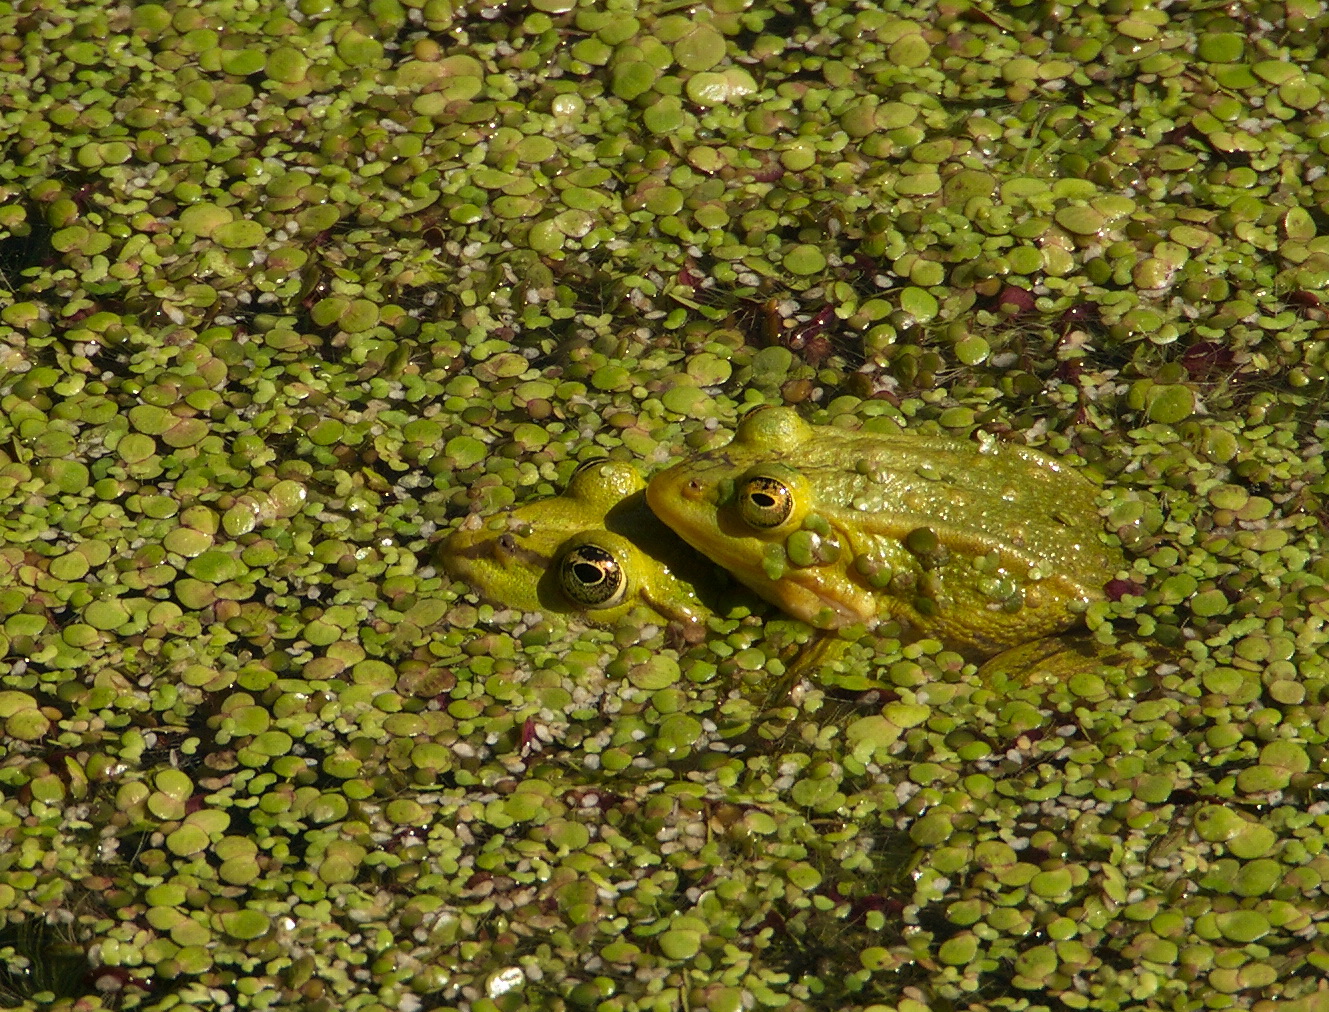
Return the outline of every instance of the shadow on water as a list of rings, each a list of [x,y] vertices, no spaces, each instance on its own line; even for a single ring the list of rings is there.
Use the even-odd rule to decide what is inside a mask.
[[[0,1004],[21,1004],[44,992],[53,995],[55,999],[75,998],[94,993],[90,963],[85,948],[72,939],[67,930],[40,920],[31,919],[0,928]]]
[[[0,285],[16,291],[23,282],[23,273],[27,269],[49,263],[55,253],[51,244],[53,231],[46,223],[44,217],[34,209],[30,209],[27,222],[8,231],[0,231]]]

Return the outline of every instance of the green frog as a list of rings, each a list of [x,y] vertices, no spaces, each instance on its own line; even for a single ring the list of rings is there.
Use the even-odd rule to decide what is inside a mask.
[[[577,616],[592,624],[611,625],[635,610],[646,620],[680,623],[700,635],[723,590],[714,569],[654,516],[645,502],[645,481],[634,465],[601,459],[582,464],[561,494],[517,505],[486,519],[472,517],[442,543],[441,560],[447,573],[470,584],[483,599],[522,611]]]
[[[1125,563],[1120,552],[1103,541],[1095,485],[1070,466],[1030,447],[894,432],[854,431],[805,423],[792,408],[767,408],[746,416],[729,444],[686,460],[652,477],[646,492],[651,510],[680,536],[766,600],[819,629],[871,628],[889,619],[899,622],[911,637],[933,637],[977,660],[1063,632],[1077,624],[1089,603],[1104,598],[1104,586]]]

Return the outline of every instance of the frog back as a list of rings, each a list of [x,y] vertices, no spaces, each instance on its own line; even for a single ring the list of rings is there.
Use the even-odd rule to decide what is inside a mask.
[[[859,615],[897,618],[920,633],[971,646],[977,653],[989,653],[1070,627],[1089,602],[1103,598],[1105,583],[1122,563],[1119,552],[1105,544],[1096,505],[1097,487],[1069,465],[1029,447],[898,433],[853,433],[825,428],[820,439],[809,445],[799,468],[815,495],[816,507],[852,559],[837,576]]]

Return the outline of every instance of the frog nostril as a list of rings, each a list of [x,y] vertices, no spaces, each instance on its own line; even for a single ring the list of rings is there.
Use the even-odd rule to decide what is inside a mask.
[[[699,480],[693,479],[688,481],[682,490],[681,495],[685,498],[691,500],[699,500],[703,498],[703,485]]]

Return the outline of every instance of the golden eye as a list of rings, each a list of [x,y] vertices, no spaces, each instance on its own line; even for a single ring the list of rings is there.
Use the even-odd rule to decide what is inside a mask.
[[[752,527],[762,530],[774,529],[784,523],[792,513],[794,505],[794,495],[790,487],[773,477],[759,475],[745,479],[738,492],[738,508],[741,518]]]
[[[562,558],[559,569],[559,582],[564,593],[574,602],[589,609],[609,608],[621,603],[626,593],[627,581],[620,563],[610,551],[594,544],[583,544],[571,548]]]

